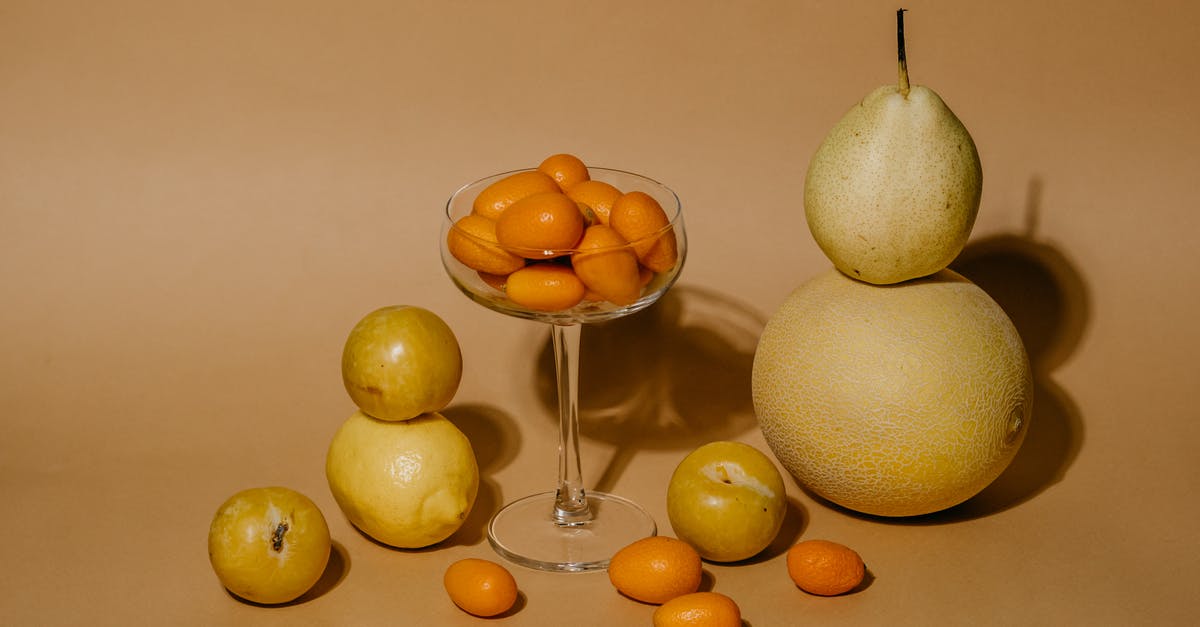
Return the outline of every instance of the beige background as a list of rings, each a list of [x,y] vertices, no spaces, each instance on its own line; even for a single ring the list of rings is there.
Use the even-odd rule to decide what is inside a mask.
[[[763,447],[749,400],[749,367],[761,325],[794,286],[829,267],[805,228],[801,199],[807,160],[828,128],[868,90],[895,79],[893,2],[57,2],[0,1],[0,303],[0,624],[476,625],[444,598],[440,573],[455,558],[493,555],[482,534],[487,516],[505,501],[549,486],[556,463],[545,330],[474,306],[443,275],[436,244],[441,206],[460,183],[562,151],[664,180],[683,198],[692,249],[681,282],[661,307],[585,338],[584,463],[587,479],[646,504],[668,534],[664,497],[669,472],[689,449],[710,439],[735,438]],[[1010,473],[981,497],[949,512],[912,521],[869,520],[819,503],[789,480],[793,509],[779,545],[751,564],[706,566],[709,587],[735,597],[752,627],[794,624],[1185,624],[1197,615],[1197,348],[1198,285],[1196,180],[1200,167],[1200,5],[1190,2],[1017,2],[910,2],[907,22],[912,80],[936,88],[974,134],[986,171],[982,208],[963,267],[1011,311],[1036,358],[1038,402],[1029,442]],[[332,501],[323,474],[324,447],[352,407],[338,376],[341,344],[356,319],[378,306],[421,305],[444,317],[459,335],[467,367],[450,414],[474,440],[485,478],[477,510],[460,533],[436,548],[413,552],[378,547],[351,528]],[[315,593],[285,608],[255,608],[224,593],[204,554],[207,525],[218,504],[239,488],[290,485],[317,500],[332,525],[336,556]],[[616,595],[603,574],[558,575],[515,569],[524,596],[518,611],[499,622],[521,625],[648,625],[651,608]],[[787,580],[781,550],[809,536],[840,540],[860,550],[875,579],[858,594],[830,599],[807,596]],[[624,382],[600,370],[650,364]],[[620,418],[598,417],[617,404]]]

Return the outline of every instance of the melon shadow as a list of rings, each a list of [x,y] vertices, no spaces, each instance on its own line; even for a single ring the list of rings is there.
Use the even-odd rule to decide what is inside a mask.
[[[996,480],[979,494],[947,513],[971,517],[1002,511],[1029,500],[1063,479],[1081,449],[1084,439],[1084,423],[1078,407],[1065,389],[1054,380],[1054,370],[1066,362],[1076,350],[1086,331],[1091,307],[1087,285],[1079,269],[1060,248],[1047,241],[1037,239],[1030,233],[992,235],[970,243],[950,268],[977,284],[997,302],[1010,318],[1020,334],[1031,365],[1034,395],[1031,420],[1025,440],[1012,463]]]
[[[1081,413],[1068,392],[1054,380],[1054,371],[1068,361],[1079,346],[1088,328],[1092,305],[1087,282],[1080,269],[1060,246],[1036,233],[1041,214],[1042,181],[1035,177],[1029,183],[1024,227],[1021,231],[988,236],[970,241],[950,267],[979,286],[1001,306],[1018,330],[1030,362],[1034,393],[1031,422],[1022,447],[1006,470],[982,492],[956,507],[924,517],[933,523],[975,518],[1010,509],[1033,498],[1063,479],[1082,447],[1086,431]]]

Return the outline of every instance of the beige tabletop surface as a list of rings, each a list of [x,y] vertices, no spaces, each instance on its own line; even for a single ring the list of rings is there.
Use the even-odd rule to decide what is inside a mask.
[[[441,212],[450,193],[470,180],[570,151],[592,164],[637,171],[668,183],[683,200],[690,250],[680,282],[655,308],[584,337],[582,450],[585,481],[643,503],[667,535],[666,482],[683,455],[708,440],[737,439],[768,451],[750,403],[750,367],[762,326],[794,287],[831,267],[806,229],[802,199],[806,166],[822,136],[851,105],[896,76],[894,3],[793,1],[711,2],[549,2],[285,1],[209,2],[0,1],[0,625],[482,625],[453,606],[440,585],[445,566],[464,556],[498,559],[484,536],[487,518],[508,500],[553,487],[556,437],[547,329],[473,304],[449,282],[437,253]],[[1028,440],[1009,472],[976,499],[939,514],[895,521],[857,515],[817,500],[787,476],[791,513],[775,545],[746,564],[705,564],[705,586],[737,600],[747,625],[1184,625],[1200,616],[1197,525],[1200,266],[1194,240],[1200,229],[1200,4],[1188,1],[915,2],[904,5],[912,81],[936,88],[974,135],[986,174],[980,214],[958,266],[1009,310],[1034,360],[1036,399]],[[354,409],[339,379],[340,351],[351,326],[368,311],[394,303],[436,311],[457,333],[465,363],[461,387],[445,413],[471,437],[483,474],[477,506],[460,531],[439,546],[413,551],[386,549],[355,530],[334,503],[323,469],[330,437]],[[236,600],[221,588],[206,558],[207,527],[219,503],[241,488],[285,485],[309,494],[330,520],[334,555],[318,587],[291,605],[264,608]],[[648,625],[653,608],[617,594],[603,573],[553,574],[512,566],[522,594],[516,610],[494,621],[514,625]],[[870,567],[870,584],[851,595],[821,599],[798,590],[787,577],[783,549],[804,538],[832,538],[858,549]],[[635,397],[619,429],[595,417]]]

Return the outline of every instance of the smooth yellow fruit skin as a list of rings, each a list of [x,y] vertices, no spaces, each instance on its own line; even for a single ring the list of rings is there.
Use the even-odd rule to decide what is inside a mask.
[[[667,509],[670,524],[677,537],[692,545],[704,559],[716,562],[731,562],[750,558],[765,549],[774,539],[781,528],[787,507],[786,492],[782,477],[772,461],[762,452],[750,445],[731,441],[718,441],[705,444],[692,451],[677,466],[669,482],[667,492]]]
[[[358,411],[348,418],[334,435],[327,453],[326,474],[330,489],[339,507],[354,526],[381,543],[400,548],[422,548],[442,541],[459,529],[473,506],[478,490],[478,468],[471,444],[465,435],[441,414],[435,412],[404,421],[378,420]]]
[[[211,523],[208,538],[208,551],[211,565],[223,586],[239,597],[256,603],[277,604],[294,600],[310,589],[324,573],[331,551],[331,538],[327,524],[318,507],[303,494],[285,487],[265,487],[243,490],[232,496],[219,507]]]
[[[822,497],[852,510],[882,516],[913,516],[942,510],[970,498],[992,482],[1009,464],[1023,441],[1031,415],[1032,382],[1029,364],[1020,337],[1005,313],[983,290],[949,269],[899,286],[880,287],[853,280],[832,269],[797,288],[766,324],[757,348],[752,371],[752,394],[760,428],[778,460],[797,480]]]
[[[354,403],[367,414],[383,420],[406,420],[425,413],[439,411],[451,402],[459,386],[462,372],[461,350],[456,337],[446,322],[433,312],[420,307],[399,305],[383,307],[367,314],[353,327],[344,345],[341,366],[344,386]]]
[[[804,202],[808,226],[817,244],[839,270],[855,278],[876,284],[890,284],[930,275],[948,266],[964,247],[976,219],[982,190],[982,170],[976,147],[966,128],[933,90],[915,85],[905,97],[895,85],[877,88],[836,123],[811,159],[805,182]]]

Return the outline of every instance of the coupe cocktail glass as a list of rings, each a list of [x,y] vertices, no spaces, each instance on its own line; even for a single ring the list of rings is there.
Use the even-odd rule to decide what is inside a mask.
[[[539,311],[513,302],[495,282],[457,260],[446,243],[458,220],[471,213],[473,200],[487,186],[516,172],[504,172],[471,183],[457,190],[448,200],[441,236],[442,261],[452,281],[472,300],[500,313],[544,323],[550,328],[555,359],[559,406],[558,474],[555,489],[527,496],[507,504],[490,519],[488,540],[499,554],[518,564],[543,570],[573,572],[605,569],[614,552],[636,540],[656,533],[655,521],[641,506],[620,496],[584,489],[579,450],[578,379],[580,337],[583,325],[637,313],[657,301],[676,280],[683,265],[687,247],[681,207],[677,194],[662,184],[641,175],[614,169],[591,167],[589,177],[612,184],[623,192],[641,191],[653,197],[663,209],[669,222],[665,227],[628,245],[633,249],[663,238],[675,238],[675,265],[650,277],[637,300],[620,306],[603,300],[585,300],[565,311]],[[577,250],[558,250],[547,263],[568,263]]]

